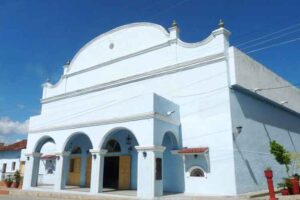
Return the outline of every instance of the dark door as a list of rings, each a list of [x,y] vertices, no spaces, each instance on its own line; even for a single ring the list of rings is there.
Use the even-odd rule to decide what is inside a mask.
[[[103,187],[106,188],[111,188],[118,189],[119,171],[119,157],[117,156],[113,157],[105,157],[104,162],[104,174]]]

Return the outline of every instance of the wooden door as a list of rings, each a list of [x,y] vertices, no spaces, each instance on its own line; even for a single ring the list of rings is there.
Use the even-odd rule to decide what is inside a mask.
[[[120,156],[119,159],[119,186],[118,188],[122,190],[129,189],[130,189],[131,171],[131,157],[129,156]]]
[[[19,170],[22,177],[24,175],[25,163],[25,161],[21,161],[20,164],[20,170]]]
[[[68,180],[67,184],[69,185],[76,186],[80,186],[80,176],[81,162],[81,158],[79,157],[75,157],[70,159],[69,172]]]
[[[92,160],[91,158],[93,157],[89,156],[87,160],[86,169],[86,187],[90,187],[91,173]]]

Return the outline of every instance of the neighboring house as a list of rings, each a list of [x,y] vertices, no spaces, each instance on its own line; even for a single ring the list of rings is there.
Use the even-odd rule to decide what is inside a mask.
[[[266,189],[266,181],[263,174],[264,169],[269,166],[274,170],[276,184],[285,174],[285,168],[277,164],[274,158],[269,151],[269,142],[276,139],[289,150],[298,152],[300,148],[300,90],[234,47],[229,42],[230,33],[222,24],[201,42],[187,43],[180,40],[178,27],[175,23],[168,31],[159,25],[150,23],[133,23],[112,30],[97,37],[82,47],[69,64],[65,64],[63,74],[59,82],[54,85],[45,82],[41,103],[41,114],[30,118],[25,174],[23,188],[33,190],[44,185],[39,176],[40,160],[51,159],[49,174],[47,188],[51,191],[59,191],[73,187],[88,187],[91,194],[102,193],[107,188],[118,190],[137,190],[138,198],[152,198],[170,192],[198,195],[233,195]],[[45,146],[51,146],[51,151],[44,152]]]
[[[22,141],[14,143],[14,144],[7,145],[1,144],[0,147],[0,181],[3,181],[6,177],[11,176],[18,170],[19,170],[22,176],[24,172],[25,160],[22,159],[25,152],[26,144],[27,144],[27,140],[22,140]]]

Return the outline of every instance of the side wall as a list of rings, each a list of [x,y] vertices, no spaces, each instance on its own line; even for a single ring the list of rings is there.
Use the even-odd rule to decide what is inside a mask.
[[[235,90],[231,90],[231,104],[233,127],[242,126],[243,128],[241,133],[235,137],[234,144],[234,154],[237,190],[239,194],[253,191],[262,190],[267,188],[264,176],[264,169],[269,166],[273,169],[275,185],[284,177],[286,177],[286,174],[284,166],[279,165],[269,151],[269,143],[271,140],[275,140],[284,145],[291,152],[300,152],[300,116],[297,116],[257,98],[246,93]]]
[[[19,170],[20,164],[20,151],[7,151],[3,152],[0,152],[0,175],[1,175],[3,168],[3,164],[6,164],[6,173],[10,173],[12,174],[17,170]],[[15,163],[15,168],[16,169],[12,170],[12,165],[14,161]],[[0,176],[0,180],[5,177]]]

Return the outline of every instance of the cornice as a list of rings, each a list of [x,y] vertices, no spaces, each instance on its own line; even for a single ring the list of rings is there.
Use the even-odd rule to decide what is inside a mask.
[[[42,154],[37,152],[32,152],[30,153],[26,153],[25,156],[28,157],[41,157]]]
[[[29,130],[28,134],[29,134],[54,131],[62,130],[79,128],[97,126],[101,125],[105,125],[119,123],[142,120],[151,119],[155,119],[163,121],[173,125],[179,126],[180,125],[180,121],[174,120],[168,117],[156,112],[147,112],[149,113],[145,113],[134,115],[123,117],[100,120],[88,122],[69,124],[70,125],[52,126],[37,129]]]
[[[93,155],[105,155],[106,154],[108,150],[104,149],[90,149],[89,152]]]
[[[165,152],[163,151],[167,148],[163,146],[135,146],[135,149],[139,152],[144,151],[148,151],[161,152]]]
[[[162,68],[127,77],[105,83],[100,84],[82,89],[78,90],[47,98],[41,100],[41,103],[44,104],[63,99],[77,96],[94,92],[116,87],[127,84],[144,80],[148,79],[178,72],[191,69],[205,65],[225,59],[224,52],[204,57],[188,61],[172,65],[167,66]]]

